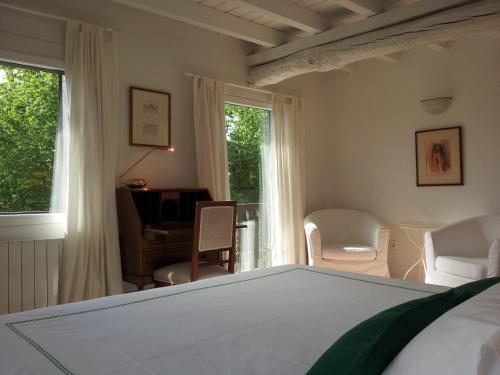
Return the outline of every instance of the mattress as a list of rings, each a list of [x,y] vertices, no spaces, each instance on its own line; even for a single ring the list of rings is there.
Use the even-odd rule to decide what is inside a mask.
[[[302,266],[281,266],[190,283],[13,314],[0,317],[0,374],[9,374],[260,374],[305,374],[322,354],[342,335],[362,321],[383,310],[407,301],[447,290],[443,287]]]

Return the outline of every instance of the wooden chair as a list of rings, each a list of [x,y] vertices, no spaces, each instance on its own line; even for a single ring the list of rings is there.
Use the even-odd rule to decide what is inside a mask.
[[[235,259],[235,238],[237,205],[235,201],[205,201],[196,203],[196,210],[192,257],[191,261],[173,264],[155,270],[153,274],[156,286],[164,286],[185,283],[202,279],[234,273]],[[206,260],[201,260],[202,254],[206,256]],[[226,258],[223,253],[229,253]],[[223,266],[227,264],[227,269]]]

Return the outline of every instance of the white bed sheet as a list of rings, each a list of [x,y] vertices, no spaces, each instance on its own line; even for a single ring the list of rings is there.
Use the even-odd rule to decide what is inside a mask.
[[[398,355],[383,373],[389,375],[426,375],[430,374],[449,375],[500,375],[500,284],[496,284],[488,289],[447,312],[433,322],[418,334]]]
[[[196,374],[305,374],[315,362],[340,336],[360,322],[385,309],[410,300],[447,290],[442,287],[301,266],[283,266],[174,286],[81,302],[4,316],[0,317],[0,375],[37,374]]]

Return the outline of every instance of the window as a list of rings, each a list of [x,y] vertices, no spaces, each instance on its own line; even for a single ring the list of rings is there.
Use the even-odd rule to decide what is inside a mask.
[[[270,257],[265,245],[264,233],[262,225],[263,219],[262,214],[266,211],[261,209],[264,202],[262,191],[264,183],[263,163],[270,120],[270,111],[266,109],[230,103],[225,105],[226,123],[226,130],[230,189],[231,199],[238,201],[238,222],[248,226],[238,232],[236,262],[238,271],[243,271],[270,266]]]
[[[51,211],[51,198],[57,134],[61,116],[61,93],[63,72],[34,67],[0,62],[0,214],[31,213],[46,213]]]

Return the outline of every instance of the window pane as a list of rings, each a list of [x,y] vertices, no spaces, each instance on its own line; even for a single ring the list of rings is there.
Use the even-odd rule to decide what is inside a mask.
[[[261,109],[231,104],[226,104],[226,128],[228,151],[228,164],[230,176],[230,183],[231,199],[236,200],[239,204],[246,203],[260,203],[261,150],[262,152],[264,125],[268,123],[268,115],[269,111]]]
[[[0,212],[6,213],[21,212],[49,212],[52,184],[52,177],[55,146],[60,104],[60,91],[61,73],[34,68],[0,63]]]

